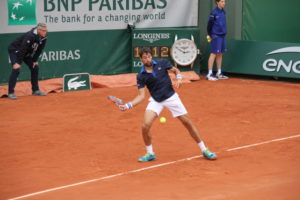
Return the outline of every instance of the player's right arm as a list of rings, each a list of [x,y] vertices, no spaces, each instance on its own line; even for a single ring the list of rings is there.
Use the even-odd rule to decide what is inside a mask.
[[[122,110],[126,110],[131,108],[137,105],[142,102],[145,98],[145,88],[139,88],[138,91],[138,95],[130,102],[126,103],[122,105],[119,105],[119,108]]]
[[[138,90],[138,94],[131,102],[133,106],[137,105],[142,102],[145,98],[145,92],[146,94],[145,89],[146,88],[139,88]]]

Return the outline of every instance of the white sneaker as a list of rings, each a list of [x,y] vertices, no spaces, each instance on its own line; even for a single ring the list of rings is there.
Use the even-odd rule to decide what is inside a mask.
[[[216,77],[219,79],[227,79],[229,78],[221,73],[219,75],[217,72]]]
[[[17,98],[15,94],[14,93],[10,93],[9,95],[8,93],[8,98],[14,100],[18,99]]]
[[[206,77],[207,80],[212,81],[217,81],[218,79],[215,75],[211,74],[208,74]]]

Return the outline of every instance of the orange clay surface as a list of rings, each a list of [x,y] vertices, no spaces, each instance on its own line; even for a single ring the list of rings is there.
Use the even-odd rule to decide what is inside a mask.
[[[101,88],[85,91],[58,93],[50,93],[47,97],[23,96],[14,101],[4,98],[0,99],[1,118],[0,123],[0,199],[8,199],[42,191],[41,193],[19,199],[42,200],[97,200],[101,199],[110,200],[219,200],[251,200],[265,199],[280,200],[284,199],[295,200],[300,198],[300,120],[300,85],[294,83],[262,81],[232,78],[228,80],[213,82],[202,80],[184,84],[177,90],[193,121],[201,132],[202,138],[210,149],[218,154],[217,161],[208,161],[202,157],[176,162],[163,166],[158,166],[161,164],[201,155],[199,148],[189,135],[183,125],[166,110],[160,115],[167,118],[167,122],[163,124],[156,120],[152,128],[154,150],[158,160],[147,163],[138,163],[137,159],[145,153],[140,128],[147,100],[131,110],[123,112],[105,98],[108,94],[130,101],[137,93],[136,86],[109,88]],[[295,137],[226,152],[226,150],[236,147],[259,143],[289,136]],[[72,184],[101,178],[93,182],[72,186]],[[68,187],[46,192],[46,190],[63,186]],[[142,171],[131,171],[146,168]]]

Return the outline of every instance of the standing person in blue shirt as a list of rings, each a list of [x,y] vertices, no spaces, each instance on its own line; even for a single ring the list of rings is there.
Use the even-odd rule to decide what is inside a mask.
[[[138,160],[141,162],[151,161],[156,159],[152,146],[152,134],[150,133],[150,129],[154,121],[165,107],[171,112],[173,116],[179,119],[189,132],[192,137],[198,144],[204,156],[208,159],[212,160],[216,159],[216,154],[208,150],[202,140],[201,140],[199,132],[197,128],[192,122],[187,114],[187,112],[177,93],[174,91],[171,80],[167,71],[173,72],[176,76],[177,80],[175,86],[179,88],[182,78],[179,69],[172,66],[168,60],[160,60],[158,61],[152,60],[152,53],[149,47],[145,47],[140,50],[139,55],[143,65],[141,72],[137,76],[137,80],[138,94],[132,101],[120,106],[120,110],[126,110],[132,108],[143,101],[145,98],[145,86],[147,86],[151,96],[144,115],[144,119],[142,125],[142,134],[147,153]]]
[[[228,79],[228,77],[222,74],[221,68],[222,66],[222,57],[224,52],[227,51],[226,46],[226,41],[225,37],[227,33],[226,14],[225,9],[224,11],[225,4],[225,0],[215,0],[217,6],[210,14],[207,26],[208,40],[211,41],[211,53],[208,62],[208,70],[209,70],[206,78],[211,81],[215,81],[219,79]],[[216,77],[213,73],[213,68],[214,62],[216,59],[217,68],[217,72]]]

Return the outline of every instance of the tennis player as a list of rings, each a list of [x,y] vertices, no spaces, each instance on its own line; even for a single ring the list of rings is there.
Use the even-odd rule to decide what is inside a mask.
[[[8,98],[13,99],[13,100],[18,99],[14,93],[14,89],[20,72],[21,65],[24,61],[26,63],[31,72],[32,95],[45,96],[46,94],[39,90],[38,79],[39,70],[38,59],[40,55],[46,44],[46,40],[47,28],[46,24],[40,22],[37,26],[28,32],[25,33],[11,43],[8,48],[9,55],[12,67],[12,69],[9,80],[8,94]]]
[[[132,108],[143,101],[145,98],[145,87],[147,86],[151,96],[144,115],[144,119],[142,125],[142,134],[146,149],[146,154],[137,160],[144,162],[155,160],[157,155],[153,152],[152,141],[152,136],[150,129],[154,121],[160,114],[163,109],[166,108],[171,112],[174,117],[179,119],[189,132],[191,136],[199,146],[205,158],[212,160],[216,159],[216,154],[212,152],[207,148],[202,140],[201,140],[199,132],[196,126],[192,122],[187,113],[187,111],[176,92],[174,91],[171,80],[169,76],[168,71],[175,73],[177,80],[175,85],[178,89],[182,81],[182,77],[178,68],[173,67],[169,61],[164,59],[156,61],[152,59],[152,53],[149,47],[140,48],[139,55],[143,65],[141,72],[137,76],[137,80],[138,94],[132,101],[119,106],[121,110],[126,110]]]
[[[219,79],[228,79],[228,77],[222,74],[222,57],[224,52],[227,51],[226,45],[226,41],[225,37],[227,33],[226,14],[225,9],[224,11],[225,4],[225,0],[215,0],[217,6],[216,7],[210,14],[207,26],[207,31],[209,38],[211,41],[211,53],[208,62],[208,73],[206,78],[211,81],[215,81]],[[216,77],[213,73],[213,65],[216,60],[217,67],[217,71]]]

